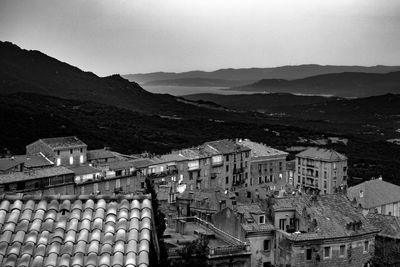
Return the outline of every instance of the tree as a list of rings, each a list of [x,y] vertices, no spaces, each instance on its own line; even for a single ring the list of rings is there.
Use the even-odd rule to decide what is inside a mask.
[[[151,266],[169,266],[167,249],[166,248],[163,238],[164,231],[166,230],[165,218],[165,214],[159,210],[159,205],[156,192],[153,185],[150,180],[151,179],[146,178],[145,183],[146,186],[144,192],[146,194],[151,194],[151,200],[154,218],[156,229],[157,237],[159,245],[160,253],[160,262],[158,263],[152,262]],[[150,257],[151,260],[154,261],[156,257]]]
[[[186,245],[182,248],[177,251],[178,253],[182,258],[182,263],[179,264],[179,266],[186,267],[205,267],[210,266],[207,262],[207,256],[209,252],[209,248],[208,247],[209,241],[207,237],[202,236]]]

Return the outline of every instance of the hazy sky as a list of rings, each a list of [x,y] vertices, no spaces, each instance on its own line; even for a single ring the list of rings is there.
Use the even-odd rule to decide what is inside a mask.
[[[130,73],[162,71],[213,70],[221,68],[264,67],[310,63],[353,65],[400,65],[400,0],[219,0],[32,0],[0,0],[0,40],[13,42],[26,49],[35,49],[88,71],[92,71],[101,76],[117,73]]]

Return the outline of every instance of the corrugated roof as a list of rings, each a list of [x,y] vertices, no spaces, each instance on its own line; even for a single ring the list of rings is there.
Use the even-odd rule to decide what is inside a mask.
[[[16,166],[22,163],[23,161],[18,160],[14,158],[0,158],[0,171],[5,171],[15,167]]]
[[[29,171],[25,172],[15,172],[7,174],[1,174],[0,177],[0,184],[29,180],[55,176],[60,175],[73,174],[73,171],[72,171],[67,168],[62,166],[57,166],[59,167],[52,167],[34,170]]]
[[[52,162],[44,156],[40,154],[35,154],[37,155],[28,155],[30,156],[25,155],[21,155],[15,156],[16,159],[22,162],[24,162],[24,166],[28,168],[34,168],[41,167],[45,167],[54,165],[54,163]]]
[[[88,161],[100,159],[111,158],[116,158],[116,156],[111,151],[104,149],[97,149],[95,150],[88,150],[87,153],[87,159]]]
[[[66,137],[61,137],[49,138],[39,139],[43,142],[49,146],[54,149],[71,148],[86,146],[87,148],[87,145],[75,136],[70,136]]]
[[[289,154],[288,153],[283,151],[278,150],[260,143],[253,142],[247,139],[243,139],[245,140],[239,140],[238,143],[239,144],[251,149],[250,153],[252,158],[264,157],[273,156],[280,156],[285,157]]]
[[[249,151],[250,150],[249,148],[239,144],[234,140],[226,139],[221,139],[223,140],[218,140],[204,143],[204,145],[208,145],[214,149],[218,151],[222,154],[229,154],[239,152]]]
[[[151,221],[152,215],[151,203],[147,196],[119,196],[115,197],[105,196],[45,196],[19,196],[7,196],[0,201],[0,223],[1,227],[0,244],[0,266],[110,266],[114,267],[129,266],[149,266],[149,257],[152,225]]]
[[[379,235],[385,236],[387,237],[391,237],[395,239],[400,239],[400,218],[399,218],[395,216],[380,214],[369,213],[366,217],[371,224],[380,229]]]
[[[370,180],[349,188],[347,190],[347,194],[350,200],[356,199],[357,203],[361,204],[363,208],[368,209],[391,203],[398,202],[400,201],[400,186],[378,179]],[[362,191],[362,197],[360,197],[360,191]]]
[[[75,175],[83,175],[88,174],[99,173],[102,171],[91,166],[85,165],[82,166],[74,166],[66,167],[69,169],[74,172]]]
[[[326,161],[340,161],[347,160],[347,157],[337,152],[338,151],[328,149],[315,147],[311,147],[297,154],[296,156],[299,157],[312,159]]]
[[[351,203],[344,195],[338,194],[327,195],[319,195],[313,200],[311,196],[307,195],[296,196],[284,198],[276,198],[273,207],[274,211],[286,210],[290,208],[296,210],[299,215],[304,217],[301,218],[310,223],[315,220],[316,223],[314,231],[300,234],[287,234],[288,238],[296,241],[329,238],[334,238],[345,237],[356,234],[365,234],[380,231],[369,223],[359,210],[351,205]],[[348,223],[361,222],[362,227],[358,230],[352,230],[352,228],[348,228]]]

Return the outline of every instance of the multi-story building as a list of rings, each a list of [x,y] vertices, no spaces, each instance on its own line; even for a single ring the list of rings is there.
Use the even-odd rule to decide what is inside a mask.
[[[258,204],[238,204],[231,208],[228,207],[217,213],[212,216],[213,223],[217,228],[225,231],[231,235],[249,244],[251,253],[251,266],[273,266],[274,262],[274,238],[275,228],[271,221],[269,221],[266,215],[266,212],[262,210]]]
[[[301,152],[296,155],[296,174],[294,183],[296,187],[308,190],[317,190],[321,192],[321,194],[331,194],[336,192],[341,187],[347,187],[347,157],[333,150],[322,148],[313,147],[305,150],[306,151]]]
[[[381,214],[390,215],[400,217],[400,186],[398,186],[388,182],[382,180],[382,178],[366,181],[355,186],[347,188],[347,195],[350,200],[356,202],[359,207],[363,209],[364,216],[371,211]]]
[[[26,153],[28,156],[37,154],[41,153],[50,160],[55,163],[56,166],[69,166],[85,164],[87,160],[87,145],[75,136],[68,137],[64,137],[50,138],[40,139],[31,144],[26,146]]]
[[[275,264],[281,266],[363,266],[371,261],[374,254],[374,250],[375,236],[380,230],[371,225],[357,208],[353,206],[346,196],[339,194],[328,194],[324,195],[305,195],[283,198],[276,198],[272,208],[272,216],[276,230]]]
[[[247,139],[242,140],[238,140],[238,144],[242,145],[250,149],[250,177],[248,187],[253,188],[258,188],[261,186],[267,186],[271,190],[277,190],[282,189],[287,185],[286,176],[286,158],[288,155],[288,153],[272,148],[260,143],[253,142]]]

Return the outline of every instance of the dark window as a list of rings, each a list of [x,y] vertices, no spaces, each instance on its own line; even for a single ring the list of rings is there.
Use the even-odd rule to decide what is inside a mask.
[[[270,240],[264,240],[264,250],[269,251],[270,249]]]
[[[70,154],[74,153],[73,152],[73,149],[70,149]]]
[[[83,153],[83,148],[80,148],[80,152]]]
[[[143,182],[141,182],[141,188],[143,189],[145,186],[144,187],[145,183]]]
[[[249,191],[247,191],[247,198],[251,198],[251,192]]]
[[[226,170],[228,173],[229,169],[229,165],[226,165]]]
[[[306,260],[311,260],[312,258],[312,249],[306,249]]]
[[[341,257],[345,256],[345,245],[340,245],[340,246],[339,256],[343,256]]]
[[[286,219],[280,219],[279,222],[279,229],[281,230],[285,230]]]
[[[331,248],[329,247],[324,247],[324,258],[330,258]]]
[[[60,151],[58,149],[57,151],[57,155],[60,155]]]
[[[226,155],[226,161],[229,161],[229,155]]]
[[[229,177],[226,177],[225,183],[228,184],[229,182]]]

